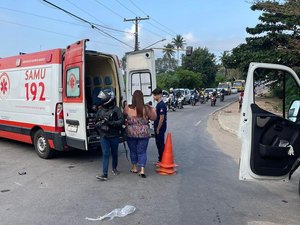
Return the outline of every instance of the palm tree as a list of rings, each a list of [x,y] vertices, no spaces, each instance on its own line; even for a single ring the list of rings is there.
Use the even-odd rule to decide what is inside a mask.
[[[174,50],[174,46],[170,43],[168,43],[168,44],[164,46],[163,52],[164,54],[163,58],[167,59],[168,65],[168,70],[173,67],[171,65],[172,63],[172,59],[175,52]]]
[[[173,56],[175,52],[174,49],[174,45],[170,43],[168,43],[168,44],[164,46],[163,53],[164,53],[164,57],[170,60]]]
[[[176,37],[172,39],[172,44],[176,47],[177,51],[177,56],[178,64],[179,66],[179,49],[183,49],[186,44],[186,42],[182,36],[180,35],[176,35]]]

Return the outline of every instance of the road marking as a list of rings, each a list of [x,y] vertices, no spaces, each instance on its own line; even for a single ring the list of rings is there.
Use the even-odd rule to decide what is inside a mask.
[[[202,121],[201,120],[197,122],[194,126],[198,126]]]
[[[13,183],[19,186],[23,186],[23,185],[17,182],[15,182]]]

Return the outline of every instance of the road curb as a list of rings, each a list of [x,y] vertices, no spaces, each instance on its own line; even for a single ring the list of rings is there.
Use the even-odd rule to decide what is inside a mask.
[[[217,109],[211,113],[210,112],[209,116],[213,115],[217,113],[225,108],[226,108],[231,105],[237,102],[239,100],[234,101],[229,103],[228,103],[225,105]]]
[[[217,120],[219,124],[222,129],[237,136],[238,136],[238,132],[237,131],[226,126],[224,124],[220,118],[222,113],[222,110],[237,102],[239,100],[235,100],[237,101],[234,101],[230,103],[229,103],[222,107],[216,110],[212,113],[211,114],[211,115],[215,115],[217,116]]]

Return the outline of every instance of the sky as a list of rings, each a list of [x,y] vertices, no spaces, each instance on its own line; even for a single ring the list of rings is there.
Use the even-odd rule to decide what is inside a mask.
[[[57,48],[64,48],[68,45],[82,39],[90,39],[87,45],[88,49],[117,55],[122,58],[125,53],[134,50],[134,34],[135,27],[134,22],[130,21],[125,22],[124,19],[133,19],[137,17],[146,18],[150,16],[148,20],[139,21],[139,49],[150,46],[155,49],[156,57],[161,57],[163,46],[171,42],[176,35],[182,35],[188,46],[206,48],[218,58],[222,52],[231,50],[244,42],[247,36],[246,27],[254,27],[258,22],[259,12],[254,12],[250,9],[251,5],[248,0],[48,0],[49,2],[89,22],[96,24],[98,29],[94,29],[88,24],[46,3],[42,0],[0,0],[0,57],[6,57],[16,55],[20,52],[28,53]]]

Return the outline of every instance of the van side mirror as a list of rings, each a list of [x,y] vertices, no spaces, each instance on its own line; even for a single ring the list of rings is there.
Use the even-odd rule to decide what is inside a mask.
[[[294,122],[299,121],[300,117],[299,111],[300,107],[300,100],[294,100],[289,108],[287,116],[287,119]]]

